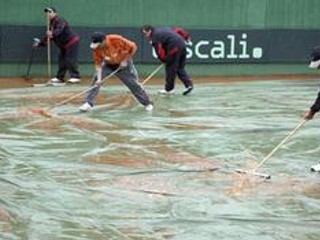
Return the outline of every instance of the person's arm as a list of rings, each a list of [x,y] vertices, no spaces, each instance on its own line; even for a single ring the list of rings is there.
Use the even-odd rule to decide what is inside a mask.
[[[317,97],[317,98],[314,103],[306,114],[304,118],[307,120],[309,120],[313,119],[314,115],[318,112],[320,111],[320,90]]]
[[[320,110],[320,92],[319,90],[318,96],[311,108],[311,110],[315,112],[319,112]]]
[[[67,22],[64,20],[60,18],[57,18],[52,21],[54,21],[52,25],[53,25],[53,29],[51,29],[53,39],[54,38],[58,36],[61,35],[64,29],[67,25]]]
[[[43,47],[47,45],[47,36],[45,36],[45,37],[38,41],[34,41],[33,43],[33,47]]]
[[[47,45],[48,41],[48,35],[47,35],[43,37],[40,41],[34,42],[33,47],[43,47]]]
[[[40,42],[34,44],[33,46],[36,47],[43,47],[47,45],[48,41],[48,37],[50,37],[50,39],[58,36],[63,33],[64,27],[68,24],[62,19],[59,18],[54,20],[53,21],[50,25],[50,28],[51,30],[48,31],[46,36],[43,38],[42,38]],[[53,29],[51,29],[52,27]]]
[[[190,33],[187,31],[181,28],[175,27],[173,29],[174,33],[175,32],[183,38],[186,42],[190,42],[191,40]]]
[[[137,45],[133,42],[129,40],[119,36],[119,42],[122,42],[121,53],[120,60],[120,67],[126,67],[128,63],[128,60],[134,56],[137,50]]]
[[[124,47],[123,49],[125,58],[124,59],[124,60],[128,60],[128,59],[133,57],[135,54],[137,50],[137,45],[133,42],[129,40],[125,39],[123,39],[124,43]]]
[[[164,48],[162,44],[160,43],[152,42],[152,45],[158,58],[161,62],[166,62],[166,58],[167,58],[165,49]]]
[[[163,44],[163,40],[160,39],[167,38],[171,38],[172,33],[169,33],[165,31],[162,34],[164,35],[157,34],[159,35],[153,35],[152,39],[152,43],[156,53],[159,59],[163,62],[169,64],[171,63],[177,53],[181,50],[178,46],[180,44],[171,42],[171,43],[164,46]]]
[[[102,73],[103,61],[103,57],[100,51],[99,50],[95,50],[93,53],[94,62],[95,68],[95,72],[97,79],[96,83],[94,83],[98,86],[100,86],[102,82]]]

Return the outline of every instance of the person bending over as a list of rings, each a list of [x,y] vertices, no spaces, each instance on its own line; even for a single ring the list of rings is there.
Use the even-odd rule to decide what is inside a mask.
[[[132,58],[136,52],[137,48],[136,44],[120,35],[113,34],[107,35],[101,32],[94,32],[91,37],[92,42],[89,47],[93,49],[93,53],[95,66],[95,75],[92,82],[92,86],[95,86],[89,92],[86,98],[86,102],[80,107],[80,111],[88,111],[94,106],[94,102],[104,78],[112,73],[116,71],[115,75],[125,84],[137,100],[144,106],[147,111],[152,111],[153,106],[146,92],[138,82],[138,74],[134,66]]]
[[[183,95],[188,95],[193,89],[193,84],[188,74],[185,69],[186,61],[186,54],[187,54],[185,41],[190,41],[190,34],[181,28],[161,27],[156,28],[150,25],[146,25],[142,27],[141,31],[145,38],[150,41],[157,55],[159,60],[165,63],[166,77],[166,83],[164,89],[159,91],[159,93],[164,94],[170,94],[174,93],[175,81],[177,75],[184,85],[186,89],[183,93]]]
[[[319,89],[318,95],[316,99],[310,108],[306,113],[304,117],[304,119],[309,120],[313,119],[315,114],[320,111],[320,91]],[[318,48],[315,48],[311,55],[311,61],[309,67],[312,68],[319,69],[320,67],[320,47],[316,47]],[[314,171],[320,172],[320,161],[319,163],[311,167],[311,170]]]

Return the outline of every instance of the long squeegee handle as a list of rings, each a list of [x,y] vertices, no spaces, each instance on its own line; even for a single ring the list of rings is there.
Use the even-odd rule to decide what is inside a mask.
[[[98,87],[95,85],[94,85],[89,88],[75,95],[74,95],[67,99],[52,106],[47,109],[48,110],[50,110],[59,106],[61,106],[71,101],[72,100],[77,98],[87,93],[93,89]],[[102,80],[102,84],[103,83],[109,78],[116,74],[120,69],[119,67],[118,69],[117,69],[111,73],[106,77]]]
[[[255,169],[254,171],[255,171],[261,167],[265,162],[279,150],[285,142],[287,142],[302,126],[309,120],[304,119],[286,136],[267,156],[266,156]]]
[[[145,85],[158,71],[162,68],[164,64],[162,64],[158,66],[147,78],[143,81],[141,85]]]

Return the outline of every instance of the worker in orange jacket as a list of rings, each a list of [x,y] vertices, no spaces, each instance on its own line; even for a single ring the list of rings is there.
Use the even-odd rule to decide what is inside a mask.
[[[138,82],[138,74],[133,64],[132,58],[137,51],[137,47],[135,43],[119,35],[114,34],[106,35],[100,32],[95,32],[91,37],[92,42],[89,47],[93,49],[93,53],[95,68],[96,72],[91,85],[94,86],[88,94],[85,102],[79,109],[84,112],[90,110],[94,105],[94,100],[99,91],[99,90],[104,78],[114,72],[117,77],[124,83],[139,102],[144,106],[147,111],[152,111],[153,106],[146,92]]]

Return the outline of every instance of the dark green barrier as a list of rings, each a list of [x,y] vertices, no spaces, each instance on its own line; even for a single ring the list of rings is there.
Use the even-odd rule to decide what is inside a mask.
[[[312,48],[320,43],[320,32],[315,30],[210,30],[189,29],[193,40],[188,47],[188,61],[192,63],[295,63],[306,62]],[[34,37],[42,37],[45,31],[45,27],[17,26],[0,26],[0,32],[1,36],[0,57],[2,63],[13,63],[26,62],[30,54]],[[92,62],[92,53],[89,47],[90,41],[90,35],[95,31],[102,31],[106,33],[113,33],[120,34],[137,43],[138,47],[138,51],[135,57],[136,63],[150,63],[159,61],[152,54],[152,50],[150,44],[141,36],[139,28],[127,27],[119,28],[115,27],[109,28],[98,28],[76,27],[74,29],[80,36],[81,40],[79,59],[81,63],[88,63]],[[46,48],[40,48],[35,53],[34,62],[46,62]],[[57,49],[53,46],[53,62],[57,57]]]

